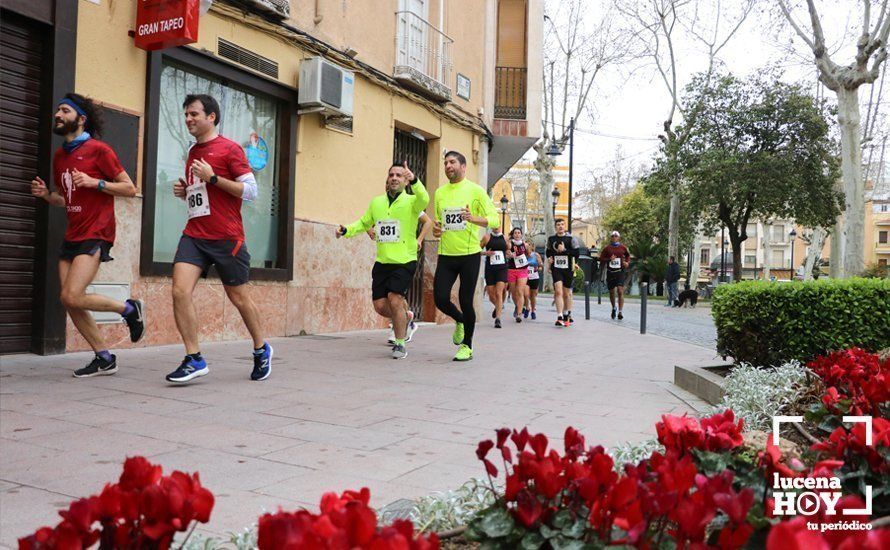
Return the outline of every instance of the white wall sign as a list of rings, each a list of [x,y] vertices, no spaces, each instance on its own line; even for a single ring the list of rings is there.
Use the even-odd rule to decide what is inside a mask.
[[[471,82],[469,78],[462,74],[458,73],[457,76],[457,86],[456,95],[466,100],[470,100],[471,86]]]

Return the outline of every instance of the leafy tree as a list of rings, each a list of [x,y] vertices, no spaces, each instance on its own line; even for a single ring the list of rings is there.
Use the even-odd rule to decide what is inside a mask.
[[[813,227],[829,227],[839,215],[842,197],[834,188],[834,182],[839,176],[835,145],[829,137],[829,125],[814,99],[799,86],[783,83],[764,74],[743,81],[731,75],[722,75],[707,86],[703,76],[696,77],[687,88],[685,101],[701,105],[701,113],[679,155],[686,184],[682,191],[687,208],[698,215],[706,228],[710,230],[725,225],[732,247],[735,279],[740,280],[742,272],[742,244],[747,238],[746,230],[749,219],[792,218],[802,225]]]
[[[607,210],[603,218],[603,226],[605,230],[606,242],[600,244],[601,249],[608,241],[608,236],[614,229],[622,234],[622,241],[635,242],[652,241],[665,234],[662,230],[663,222],[667,218],[660,218],[659,215],[669,201],[668,197],[648,194],[643,185],[637,185],[634,189],[624,196],[618,203]]]

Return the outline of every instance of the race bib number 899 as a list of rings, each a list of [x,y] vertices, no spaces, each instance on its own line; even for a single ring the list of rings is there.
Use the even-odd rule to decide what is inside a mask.
[[[444,231],[461,231],[466,229],[466,222],[463,218],[463,208],[458,207],[454,208],[446,208],[443,213]]]

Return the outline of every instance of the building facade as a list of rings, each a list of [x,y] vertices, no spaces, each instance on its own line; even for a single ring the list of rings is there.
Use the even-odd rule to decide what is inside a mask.
[[[553,228],[544,228],[544,214],[540,197],[539,174],[532,164],[524,160],[511,167],[492,187],[491,196],[496,208],[501,209],[501,197],[506,197],[508,201],[505,219],[507,228],[520,227],[529,236],[538,237],[552,234]],[[569,199],[568,184],[568,166],[554,166],[553,173],[555,186],[560,192],[555,208],[555,217],[567,219]],[[552,198],[546,202],[553,209]]]
[[[370,239],[335,240],[334,227],[360,218],[372,196],[383,192],[387,168],[395,160],[406,160],[432,191],[447,181],[441,166],[444,150],[458,150],[468,157],[468,178],[483,185],[498,177],[503,158],[515,162],[535,140],[540,127],[542,5],[540,0],[388,0],[379,2],[286,0],[214,0],[200,18],[196,43],[148,52],[135,47],[137,0],[3,0],[3,56],[12,78],[3,83],[2,96],[16,122],[5,126],[2,138],[4,178],[0,222],[6,230],[0,245],[0,261],[12,266],[0,278],[3,300],[1,352],[55,353],[86,348],[58,301],[57,252],[66,223],[64,212],[30,196],[27,185],[36,174],[50,182],[52,152],[60,143],[50,132],[56,100],[73,90],[101,103],[107,123],[104,139],[112,145],[139,190],[136,199],[116,199],[117,235],[112,262],[103,265],[91,291],[140,297],[148,303],[148,331],[140,346],[179,342],[172,318],[171,281],[173,253],[185,222],[185,210],[172,195],[172,184],[182,175],[190,142],[180,107],[187,93],[211,93],[221,102],[221,134],[243,145],[259,185],[259,199],[242,207],[252,272],[251,294],[262,311],[266,333],[276,337],[382,326],[370,305],[370,270],[375,253]],[[248,335],[213,274],[196,289],[203,341],[238,339]],[[300,98],[313,84],[302,80],[300,71],[320,57],[344,82],[335,109],[309,106]],[[425,319],[435,319],[430,276],[435,265],[436,242],[427,241],[413,299]],[[123,326],[110,322],[100,327],[115,349],[129,346]]]

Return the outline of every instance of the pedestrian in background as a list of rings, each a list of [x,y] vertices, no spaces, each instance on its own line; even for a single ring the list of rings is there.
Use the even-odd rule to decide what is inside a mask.
[[[675,256],[670,256],[668,262],[666,277],[667,288],[668,292],[668,299],[666,307],[676,306],[678,299],[678,285],[680,278],[680,269],[679,265],[675,260]]]

